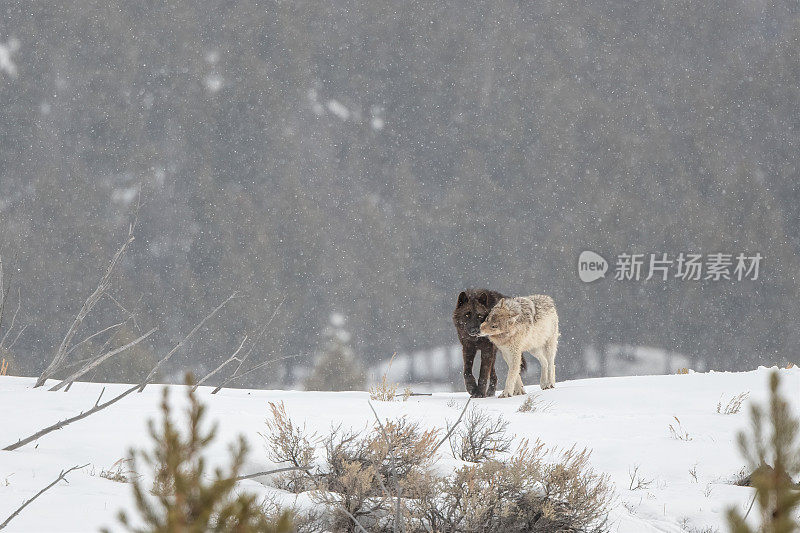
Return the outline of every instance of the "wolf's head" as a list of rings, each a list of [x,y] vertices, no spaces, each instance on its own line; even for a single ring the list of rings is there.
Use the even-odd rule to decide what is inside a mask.
[[[480,326],[480,335],[485,336],[495,336],[507,333],[518,321],[522,313],[520,303],[511,298],[503,298],[494,306],[488,315]]]
[[[456,326],[459,330],[471,336],[476,337],[480,336],[480,326],[481,324],[497,301],[503,296],[493,291],[482,290],[473,290],[463,291],[459,294],[456,307],[453,314],[453,319]]]

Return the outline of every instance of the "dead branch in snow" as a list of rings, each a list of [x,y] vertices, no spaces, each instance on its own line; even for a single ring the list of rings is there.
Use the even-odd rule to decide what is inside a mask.
[[[170,359],[178,349],[202,327],[205,323],[207,321],[215,315],[232,299],[238,294],[234,292],[225,300],[206,316],[177,344],[171,349],[169,353],[156,364],[139,388],[139,392],[143,391],[145,387],[155,376],[160,367]]]
[[[265,333],[268,327],[274,319],[286,299],[286,295],[276,307],[268,321],[264,324],[248,350],[239,361],[239,364],[232,374],[213,390],[211,394],[216,394],[222,388],[231,382],[253,371],[258,368],[260,368],[273,361],[265,362],[242,373],[240,373],[241,369],[252,353]]]
[[[113,329],[123,326],[127,321],[127,319],[107,327],[87,337],[78,343],[72,346],[67,352],[67,356],[79,347],[90,341],[98,336],[103,334]]]
[[[160,360],[155,364],[153,369],[143,381],[127,389],[113,398],[103,403],[99,403],[105,389],[104,388],[94,406],[89,410],[67,419],[61,420],[29,436],[3,448],[3,451],[12,451],[41,437],[51,432],[62,428],[68,425],[85,418],[110,406],[119,401],[134,391],[141,391],[156,377],[156,370],[162,366],[188,338],[202,326],[202,324],[217,312],[231,299],[236,295],[234,293],[201,321],[188,335]],[[67,386],[67,390],[72,385],[71,380]]]
[[[444,437],[434,448],[431,453],[432,458],[436,452],[441,445],[449,439],[455,429],[461,421],[471,401],[472,397],[470,397],[465,404],[458,418],[452,427],[450,427],[447,433]]]
[[[95,368],[108,359],[140,343],[154,333],[159,328],[155,327],[135,340],[128,343],[113,350],[107,352],[93,359],[78,370],[51,388],[50,391],[56,391],[71,383],[86,373]]]
[[[21,292],[18,287],[17,296],[17,306],[11,319],[11,322],[5,333],[0,340],[0,349],[4,348],[8,350],[14,345],[27,327],[27,325],[18,328],[16,335],[10,344],[6,345],[6,342],[14,330],[18,315],[21,309]],[[12,287],[12,283],[14,271],[12,270],[8,280],[8,285],[5,287],[3,263],[1,255],[0,257],[0,330],[2,330],[5,309],[10,291]]]
[[[249,479],[262,476],[276,474],[285,472],[292,471],[302,470],[307,472],[311,470],[312,466],[293,466],[291,467],[287,467],[245,475],[236,477],[235,480],[238,481]]]
[[[13,518],[14,518],[26,507],[45,492],[57,484],[62,479],[66,481],[66,475],[75,470],[86,467],[89,463],[81,466],[76,465],[66,470],[62,470],[58,477],[51,483],[42,489],[36,494],[34,496],[27,500],[8,517],[0,526],[0,530],[4,529]]]
[[[136,384],[110,400],[102,404],[98,403],[105,389],[101,393],[94,407],[73,417],[59,421],[29,436],[3,448],[3,451],[12,451],[21,447],[53,431],[60,429],[72,423],[83,419],[112,405],[139,388],[142,384]]]
[[[232,376],[227,379],[221,384],[216,387],[212,392],[212,394],[215,394],[230,383],[247,375],[255,371],[272,363],[288,359],[298,358],[300,354],[296,354],[294,355],[284,356],[268,360],[258,364],[246,371],[240,374]]]
[[[6,299],[11,287],[11,282],[9,281],[8,289],[5,289],[4,284],[4,274],[2,258],[0,254],[0,327],[2,326],[2,322]],[[12,275],[13,277],[13,270]]]
[[[194,391],[207,380],[212,377],[224,367],[229,363],[235,361],[241,361],[237,356],[242,349],[248,337],[245,335],[239,346],[233,354],[221,364],[201,379],[193,386],[192,391]]]
[[[13,315],[12,316],[10,324],[5,333],[0,341],[0,348],[5,347],[5,342],[10,334],[14,329],[16,322],[16,320],[21,308],[21,292],[18,288],[17,297],[17,306]],[[8,293],[7,291],[2,297],[4,302],[0,306],[0,313],[1,313]],[[2,320],[2,316],[0,314],[0,321]],[[0,287],[0,291],[3,289]]]
[[[95,289],[85,301],[63,339],[50,363],[36,381],[34,388],[42,386],[45,382],[63,367],[75,336],[86,318],[92,310],[103,297],[111,286],[111,277],[115,268],[125,253],[128,247],[135,239],[133,233],[135,226],[135,220],[129,227],[129,231],[126,239],[114,255],[106,271]]]

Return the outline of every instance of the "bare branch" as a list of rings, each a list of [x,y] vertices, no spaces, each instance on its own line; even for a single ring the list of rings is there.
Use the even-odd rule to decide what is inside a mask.
[[[27,500],[8,517],[0,526],[0,530],[4,529],[9,523],[15,517],[26,507],[45,492],[57,484],[61,479],[66,480],[66,475],[75,470],[86,467],[89,463],[81,466],[75,466],[65,471],[63,469],[58,477],[51,483],[45,487],[32,497]]]
[[[7,293],[4,290],[4,285],[3,266],[2,255],[0,255],[0,327],[2,326],[2,322],[3,312],[5,304],[5,297]]]
[[[126,320],[107,327],[89,336],[83,340],[78,343],[74,345],[68,350],[66,355],[68,355],[76,349],[82,345],[88,342],[92,339],[108,331],[119,327],[125,324],[128,321]]]
[[[102,404],[98,403],[101,397],[99,397],[94,407],[88,411],[79,414],[73,417],[59,421],[29,436],[3,448],[3,451],[12,451],[21,447],[53,431],[55,431],[75,422],[85,418],[114,404],[133,392],[144,388],[153,378],[155,374],[152,373],[141,382],[127,389],[118,395]],[[156,363],[155,367],[159,366],[171,355],[169,354]],[[72,383],[70,382],[67,388],[68,390]]]
[[[234,292],[196,325],[189,334],[182,339],[179,343],[175,345],[169,353],[156,364],[141,386],[139,392],[142,392],[147,384],[154,378],[159,368],[171,358],[178,349],[202,327],[205,323],[207,321],[215,315],[232,299],[237,296],[237,292]]]
[[[53,431],[55,431],[75,422],[85,418],[117,402],[126,396],[135,391],[142,385],[138,384],[126,390],[122,393],[102,404],[95,405],[92,409],[70,418],[59,421],[29,436],[3,448],[3,451],[12,451],[21,447]]]
[[[361,532],[362,533],[368,533],[358,521],[354,515],[349,511],[348,511],[344,505],[343,505],[338,508],[341,510],[345,513],[353,520],[354,524]]]
[[[255,367],[241,374],[239,373],[245,362],[246,362],[273,320],[286,299],[286,295],[284,297],[275,309],[272,315],[266,323],[262,327],[252,344],[243,357],[239,360],[239,364],[232,374],[213,390],[211,394],[216,394],[219,390],[232,381],[241,377],[273,361],[269,361]]]
[[[113,350],[107,352],[97,357],[69,376],[51,388],[50,391],[55,391],[59,390],[69,383],[74,381],[81,376],[95,368],[108,359],[140,343],[154,333],[159,328],[155,327],[148,332],[136,339],[128,343]]]
[[[211,394],[216,394],[220,390],[231,382],[241,378],[257,370],[274,362],[282,361],[283,360],[297,358],[300,354],[285,356],[268,360],[258,364],[246,371],[241,374],[232,376],[227,379],[213,390]]]
[[[239,361],[237,355],[242,349],[248,337],[245,335],[239,346],[233,354],[220,365],[215,369],[210,372],[195,384],[192,391],[194,391],[207,380],[212,377],[224,367],[229,363],[233,361]]]
[[[262,337],[265,333],[268,327],[274,319],[288,296],[284,296],[284,297],[275,309],[273,313],[269,319],[264,325],[259,332],[250,348],[240,362],[240,363],[234,372],[231,377],[237,375],[244,364],[247,360]]]
[[[13,330],[15,326],[16,320],[21,307],[21,292],[18,287],[17,306],[15,311],[12,317],[11,322],[6,332],[0,340],[0,349],[4,346],[6,340],[9,335]]]
[[[86,300],[67,332],[51,362],[38,378],[34,388],[42,386],[54,373],[60,370],[64,363],[73,338],[85,319],[98,302],[100,301],[110,286],[110,279],[115,267],[125,252],[128,246],[134,241],[133,226],[131,226],[126,240],[117,251],[103,276],[94,291]]]
[[[20,328],[16,335],[14,339],[6,348],[9,350],[14,346],[22,334],[27,328],[29,324],[27,324]]]
[[[290,467],[287,467],[245,475],[234,478],[237,481],[255,478],[256,477],[281,473],[289,471],[296,471],[301,470],[307,472],[312,469],[312,466],[294,466]]]
[[[447,433],[444,437],[434,448],[431,453],[432,457],[438,449],[443,443],[449,439],[455,429],[458,425],[462,419],[472,398],[471,396],[467,401],[458,418],[452,427],[450,427]]]
[[[14,273],[13,269],[9,277],[8,287],[4,289],[3,269],[2,258],[0,258],[0,327],[2,327],[2,322],[4,313],[5,305],[6,304],[8,295],[12,286],[12,282]]]
[[[94,407],[97,407],[104,393],[106,388],[104,386],[99,396],[95,403]]]

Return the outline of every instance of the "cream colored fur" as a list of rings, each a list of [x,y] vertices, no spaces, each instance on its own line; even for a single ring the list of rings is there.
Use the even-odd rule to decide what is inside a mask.
[[[542,390],[553,388],[555,384],[555,368],[554,364],[559,336],[559,329],[557,312],[552,298],[545,295],[534,295],[526,297],[503,298],[494,306],[480,327],[481,335],[488,337],[500,350],[509,368],[505,387],[500,396],[501,398],[525,394],[520,374],[520,367],[522,360],[522,352],[527,351],[539,360],[541,367],[540,385]]]

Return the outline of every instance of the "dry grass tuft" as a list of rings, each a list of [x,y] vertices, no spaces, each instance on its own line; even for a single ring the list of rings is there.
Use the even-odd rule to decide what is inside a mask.
[[[9,363],[4,357],[0,363],[0,376],[6,376],[8,371]]]
[[[736,414],[740,412],[742,405],[749,395],[749,392],[743,392],[734,396],[723,406],[722,396],[717,405],[716,412],[719,414],[726,414],[724,415]]]
[[[537,394],[526,395],[525,399],[516,412],[546,412],[552,405],[552,403],[541,399],[541,394],[535,393]]]
[[[369,388],[370,399],[380,401],[393,401],[397,395],[398,383],[389,383],[387,379],[387,375],[390,369],[396,354],[395,352],[390,360],[389,364],[386,371],[383,375],[379,384]]]
[[[676,374],[680,375],[684,375],[689,374],[689,369],[685,367],[681,368],[679,368],[676,372]]]
[[[131,458],[121,458],[111,465],[108,469],[104,469],[100,471],[99,476],[109,480],[121,483],[129,483],[132,477],[137,474],[130,468],[131,462]]]
[[[679,419],[675,416],[673,416],[674,421],[675,419],[675,424],[670,423],[669,426],[670,435],[676,440],[689,441],[693,440],[688,433],[683,427]]]

